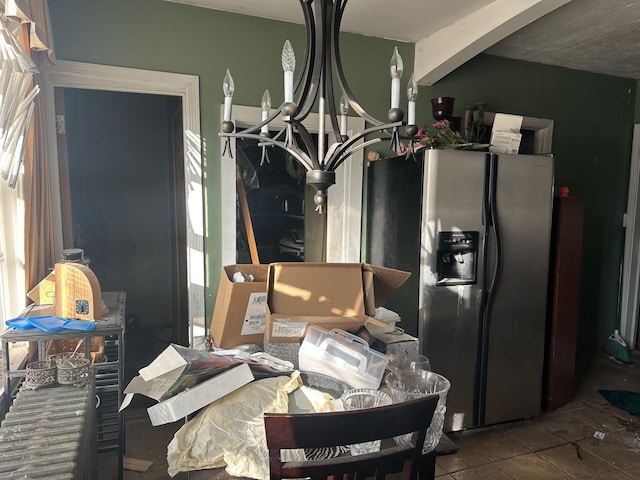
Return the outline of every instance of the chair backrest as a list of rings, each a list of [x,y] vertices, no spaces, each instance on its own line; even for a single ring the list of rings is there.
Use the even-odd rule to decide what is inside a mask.
[[[422,446],[438,400],[438,395],[431,395],[411,401],[367,409],[323,413],[293,414],[264,413],[267,444],[269,451],[270,479],[277,480],[284,478],[302,478],[323,479],[332,476],[338,480],[347,475],[355,474],[354,478],[375,477],[382,480],[387,474],[401,472],[404,480],[416,480],[422,454]],[[349,453],[335,458],[292,462],[281,462],[281,449],[311,449],[350,445],[374,440],[383,440],[380,452],[354,456]],[[411,443],[396,447],[393,437],[414,432]],[[385,449],[385,442],[391,445]]]

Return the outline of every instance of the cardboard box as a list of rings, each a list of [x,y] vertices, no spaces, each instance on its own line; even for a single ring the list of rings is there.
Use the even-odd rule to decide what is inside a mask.
[[[215,347],[229,349],[244,344],[254,344],[262,346],[265,332],[267,279],[268,265],[246,265],[238,264],[223,267],[220,279],[210,330],[210,335]],[[253,275],[255,281],[233,283],[232,278],[235,272]]]
[[[147,412],[153,426],[169,423],[182,419],[222,397],[253,381],[254,377],[248,364],[243,363],[230,368],[208,380],[148,408]]]
[[[267,312],[265,336],[265,342],[274,343],[299,343],[304,337],[308,324],[317,325],[327,330],[336,328],[350,332],[354,332],[367,322],[374,321],[375,308],[382,305],[407,279],[411,273],[398,270],[358,263],[328,263],[293,262],[269,264],[267,284]]]
[[[401,331],[393,331],[389,332],[378,332],[373,335],[375,340],[371,347],[379,351],[388,355],[405,353],[414,354],[419,354],[419,339]]]

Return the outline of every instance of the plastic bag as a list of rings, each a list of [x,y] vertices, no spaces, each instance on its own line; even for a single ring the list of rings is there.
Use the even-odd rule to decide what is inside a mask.
[[[176,432],[167,449],[168,473],[172,477],[180,472],[226,466],[227,474],[234,476],[268,480],[269,476],[269,466],[263,418],[263,412],[287,413],[288,409],[288,394],[303,385],[298,371],[291,375],[257,380],[212,403]],[[301,460],[305,457],[303,451],[289,451],[293,453],[290,460]]]

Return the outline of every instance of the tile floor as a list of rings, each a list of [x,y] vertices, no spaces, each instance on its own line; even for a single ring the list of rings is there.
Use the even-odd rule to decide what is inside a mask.
[[[604,479],[608,480],[629,479],[640,479],[640,417],[635,417],[609,404],[596,390],[603,389],[640,391],[640,350],[632,353],[632,365],[618,364],[603,353],[578,364],[576,397],[573,402],[552,413],[544,413],[534,419],[464,432],[456,432],[449,435],[459,448],[457,453],[438,457],[436,475],[439,480],[507,480]],[[143,408],[126,411],[126,456],[154,461],[152,467],[144,473],[125,470],[124,480],[146,480],[167,479],[166,447],[180,424],[172,424],[160,427],[152,427]],[[101,454],[99,480],[109,480],[117,478],[114,468],[116,457],[112,454]],[[601,439],[594,438],[594,432],[602,432],[605,436]],[[181,474],[174,479],[185,480],[189,475]]]
[[[634,365],[620,364],[610,360],[604,353],[579,364],[577,389],[574,401],[552,413],[544,413],[534,419],[506,424],[489,428],[453,433],[449,435],[460,449],[456,454],[438,457],[436,475],[439,480],[472,480],[599,479],[640,479],[640,417],[635,417],[609,404],[596,390],[603,389],[640,391],[640,351],[633,354]],[[594,438],[595,431],[605,433],[603,440]]]

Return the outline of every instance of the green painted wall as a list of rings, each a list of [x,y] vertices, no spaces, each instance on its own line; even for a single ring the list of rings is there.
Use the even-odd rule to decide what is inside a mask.
[[[480,54],[430,88],[421,86],[418,111],[418,124],[431,124],[430,98],[437,96],[456,96],[455,115],[461,115],[465,105],[486,101],[489,111],[555,119],[553,150],[557,159],[556,185],[568,185],[572,194],[585,198],[586,212],[579,348],[587,351],[602,344],[615,325],[620,254],[623,240],[622,217],[626,204],[633,123],[640,116],[636,93],[638,85],[636,81],[504,59]],[[236,84],[235,104],[258,105],[264,88],[270,88],[274,104],[280,100],[273,93],[281,91],[280,49],[285,39],[290,38],[300,58],[303,50],[303,30],[301,26],[235,15],[157,0],[111,0],[107,2],[92,0],[50,0],[56,55],[61,59],[191,74],[200,76],[202,132],[206,197],[207,318],[211,313],[220,267],[219,239],[222,227],[217,206],[219,201],[219,105],[223,100],[221,84],[225,69],[230,68]],[[388,63],[395,42],[345,34],[343,42],[343,57],[351,87],[362,104],[375,116],[385,118],[389,100]],[[412,70],[413,48],[412,44],[398,44],[408,73]]]

